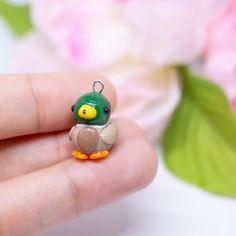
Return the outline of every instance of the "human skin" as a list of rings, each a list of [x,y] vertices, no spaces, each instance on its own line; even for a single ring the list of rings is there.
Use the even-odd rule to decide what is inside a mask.
[[[42,232],[48,229],[103,205],[125,196],[146,186],[154,178],[157,168],[157,160],[155,152],[138,126],[130,120],[120,119],[115,120],[119,130],[118,139],[108,158],[97,161],[79,161],[71,157],[72,145],[68,138],[68,131],[74,124],[73,114],[70,109],[71,105],[84,93],[91,91],[91,85],[94,80],[102,80],[105,85],[104,95],[110,100],[113,111],[116,103],[116,95],[114,89],[107,79],[95,74],[84,72],[68,73],[24,75],[12,75],[0,76],[0,172],[0,236],[9,235],[13,236],[30,235]]]

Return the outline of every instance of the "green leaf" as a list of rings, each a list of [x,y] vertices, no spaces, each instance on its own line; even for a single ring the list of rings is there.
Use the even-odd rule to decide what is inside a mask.
[[[0,0],[0,17],[1,17],[6,21],[9,26],[14,32],[17,36],[20,36],[32,30],[32,26],[29,13],[29,7],[26,5],[14,5]]]
[[[236,196],[236,118],[224,93],[218,86],[194,74],[185,67],[180,67],[179,72],[182,79],[183,87],[183,96],[181,101],[173,116],[171,121],[163,136],[163,145],[164,159],[167,166],[175,175],[189,182],[199,186],[209,191],[225,195]]]

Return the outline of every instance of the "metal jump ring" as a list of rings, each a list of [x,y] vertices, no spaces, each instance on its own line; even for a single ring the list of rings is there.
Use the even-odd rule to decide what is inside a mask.
[[[102,93],[102,92],[104,89],[104,85],[102,81],[100,80],[95,80],[93,83],[93,91],[96,92]],[[96,88],[96,84],[97,84],[101,85],[101,89],[97,91]]]

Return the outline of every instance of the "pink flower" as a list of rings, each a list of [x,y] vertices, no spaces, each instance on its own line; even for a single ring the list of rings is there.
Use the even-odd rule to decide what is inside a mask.
[[[32,11],[32,15],[36,28],[48,38],[55,49],[61,56],[70,60],[80,66],[93,67],[100,68],[111,64],[125,57],[133,57],[140,61],[147,61],[154,64],[163,65],[177,63],[186,63],[190,62],[200,55],[203,49],[205,40],[207,27],[212,20],[221,13],[228,0],[200,0],[196,1],[182,0],[149,0],[105,0],[99,1],[91,0],[87,1],[77,0],[61,0],[56,2],[52,0],[33,0],[31,4]]]
[[[236,47],[236,1],[232,0],[231,3],[225,13],[213,24],[209,34],[205,58],[205,63],[204,67],[206,76],[223,87],[226,93],[231,101],[234,108],[236,111]]]

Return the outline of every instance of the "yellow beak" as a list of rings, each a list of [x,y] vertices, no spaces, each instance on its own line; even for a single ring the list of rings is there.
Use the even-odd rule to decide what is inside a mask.
[[[82,105],[79,110],[78,113],[79,116],[84,119],[92,119],[96,117],[97,113],[96,109],[93,106],[89,105]]]

